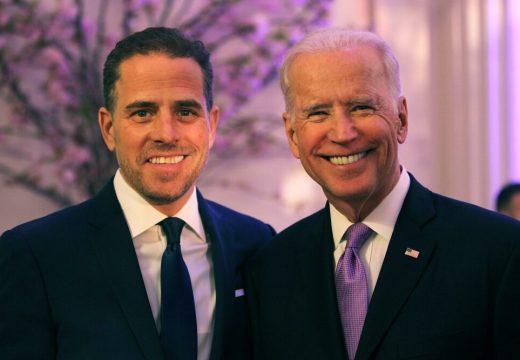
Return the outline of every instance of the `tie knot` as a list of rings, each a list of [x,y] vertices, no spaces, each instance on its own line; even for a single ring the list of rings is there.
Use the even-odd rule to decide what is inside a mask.
[[[363,244],[370,235],[372,231],[368,226],[362,223],[353,223],[347,230],[345,235],[348,242],[346,247],[353,248],[357,248],[357,249],[361,248]]]
[[[180,235],[185,224],[185,223],[182,219],[174,217],[168,217],[159,223],[167,237],[167,242],[168,246],[172,244],[180,244]]]

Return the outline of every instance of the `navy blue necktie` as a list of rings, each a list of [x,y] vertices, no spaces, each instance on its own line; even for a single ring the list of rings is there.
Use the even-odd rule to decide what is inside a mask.
[[[185,223],[182,219],[169,217],[160,223],[167,237],[167,247],[162,256],[161,269],[161,326],[160,337],[166,360],[197,360],[197,331],[195,307],[192,288],[189,273],[182,256],[180,245],[180,235]]]

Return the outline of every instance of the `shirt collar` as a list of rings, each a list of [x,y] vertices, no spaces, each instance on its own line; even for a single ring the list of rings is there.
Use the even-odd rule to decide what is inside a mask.
[[[387,196],[383,200],[362,222],[369,227],[386,241],[390,241],[398,216],[410,185],[410,178],[405,168],[401,165],[401,173],[398,182]],[[333,205],[329,203],[331,220],[331,224],[335,248],[339,245],[346,230],[352,223],[348,218],[339,212]]]
[[[132,238],[134,238],[166,218],[167,216],[156,209],[151,205],[136,191],[128,184],[121,174],[119,169],[114,178],[114,186],[117,198],[121,206],[129,228]],[[205,235],[201,218],[198,209],[198,200],[196,195],[196,191],[193,191],[187,202],[174,216],[182,219],[191,229],[197,236],[205,241]]]

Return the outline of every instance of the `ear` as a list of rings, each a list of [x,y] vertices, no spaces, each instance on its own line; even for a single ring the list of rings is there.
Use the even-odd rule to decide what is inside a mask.
[[[105,107],[101,107],[98,112],[98,121],[103,138],[106,145],[110,151],[114,151],[115,148],[113,120],[112,116],[109,110]]]
[[[294,156],[299,159],[300,158],[299,149],[298,145],[299,143],[298,137],[294,128],[294,123],[291,119],[290,115],[288,112],[284,112],[282,115],[284,123],[286,136],[287,138],[290,149],[293,155]]]
[[[401,96],[398,101],[398,116],[400,121],[397,125],[397,139],[400,144],[404,143],[407,137],[408,127],[408,114],[406,98]]]
[[[213,146],[215,139],[217,126],[219,121],[219,109],[217,106],[213,106],[209,114],[209,148],[210,150]]]

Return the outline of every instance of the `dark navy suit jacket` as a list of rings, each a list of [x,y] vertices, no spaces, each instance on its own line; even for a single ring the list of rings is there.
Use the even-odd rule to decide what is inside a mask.
[[[461,360],[520,359],[520,222],[466,203],[453,200],[433,193],[422,186],[412,177],[410,187],[399,215],[369,307],[355,360],[431,359],[442,360]],[[255,259],[248,271],[248,286],[255,345],[255,359],[347,360],[337,303],[334,276],[333,242],[328,207],[299,222],[280,233]],[[417,250],[420,255],[416,258],[405,255],[406,248]]]
[[[0,239],[0,359],[126,359],[162,359],[163,355],[131,237],[121,208],[116,197],[112,181],[96,197],[81,204],[20,226],[4,233]],[[269,225],[206,200],[198,193],[199,208],[213,262],[216,290],[216,302],[211,360],[249,359],[251,355],[250,325],[244,297],[235,297],[235,290],[243,288],[242,270],[245,263],[260,246],[273,236],[274,231]]]

